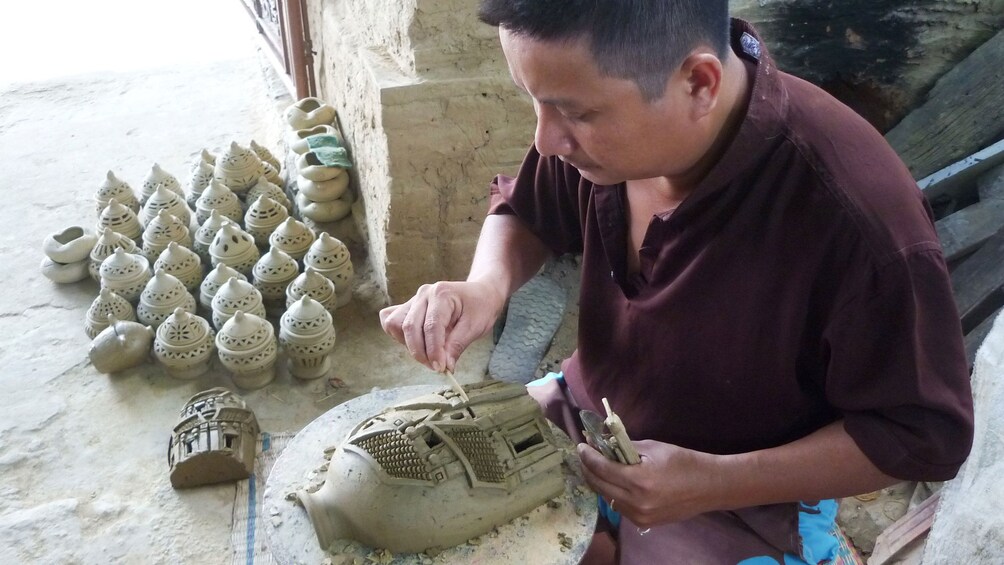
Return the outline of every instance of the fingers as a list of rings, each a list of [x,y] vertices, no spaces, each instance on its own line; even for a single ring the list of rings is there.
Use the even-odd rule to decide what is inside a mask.
[[[580,443],[577,447],[577,452],[582,463],[583,476],[588,484],[598,493],[602,495],[606,500],[617,499],[622,510],[626,510],[631,498],[630,491],[618,479],[621,470],[615,467],[624,467],[624,465],[611,461],[605,457],[597,450],[585,443]]]

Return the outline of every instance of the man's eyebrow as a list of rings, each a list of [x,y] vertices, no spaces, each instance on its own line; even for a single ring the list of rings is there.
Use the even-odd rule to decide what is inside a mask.
[[[539,100],[540,103],[564,108],[575,109],[583,107],[583,105],[579,102],[571,99],[563,98],[547,98]]]

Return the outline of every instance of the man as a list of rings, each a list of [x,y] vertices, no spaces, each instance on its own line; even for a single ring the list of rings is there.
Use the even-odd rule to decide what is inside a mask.
[[[583,253],[578,350],[563,364],[563,374],[532,393],[574,436],[577,407],[598,410],[604,396],[621,416],[643,460],[632,467],[609,461],[587,445],[578,446],[586,479],[606,503],[621,563],[818,563],[835,557],[834,498],[872,491],[902,480],[944,480],[954,476],[972,444],[972,404],[958,318],[929,209],[907,170],[875,130],[824,92],[777,69],[753,30],[742,22],[729,23],[726,0],[482,0],[481,18],[496,27],[513,79],[531,97],[538,117],[534,142],[516,178],[498,177],[492,187],[492,202],[467,281],[423,286],[412,300],[380,312],[384,329],[433,370],[451,370],[465,346],[489,332],[508,297],[537,271],[549,253]]]

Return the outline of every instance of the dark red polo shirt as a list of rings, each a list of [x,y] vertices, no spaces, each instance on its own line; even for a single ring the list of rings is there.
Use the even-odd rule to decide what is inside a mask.
[[[641,273],[627,274],[627,206],[625,185],[599,186],[582,179],[575,168],[530,149],[516,179],[500,176],[494,181],[491,214],[516,214],[556,253],[583,253],[578,349],[562,366],[571,391],[580,405],[597,410],[606,396],[634,439],[653,439],[720,455],[784,445],[842,417],[850,435],[881,471],[901,479],[943,480],[953,477],[969,452],[973,429],[972,400],[958,316],[929,210],[911,175],[880,134],[856,114],[813,85],[779,71],[745,23],[733,28],[733,47],[756,74],[746,118],[718,164],[674,213],[653,217],[640,252]]]

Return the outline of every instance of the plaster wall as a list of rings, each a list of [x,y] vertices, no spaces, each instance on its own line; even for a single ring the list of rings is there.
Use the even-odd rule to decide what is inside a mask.
[[[489,181],[499,172],[514,174],[533,136],[534,115],[529,101],[512,85],[493,28],[480,23],[475,16],[476,3],[459,0],[408,0],[392,3],[369,0],[345,0],[338,2],[306,1],[320,97],[338,107],[340,124],[356,165],[352,175],[362,197],[356,222],[366,241],[378,284],[393,303],[408,299],[421,284],[466,276],[487,205]]]

